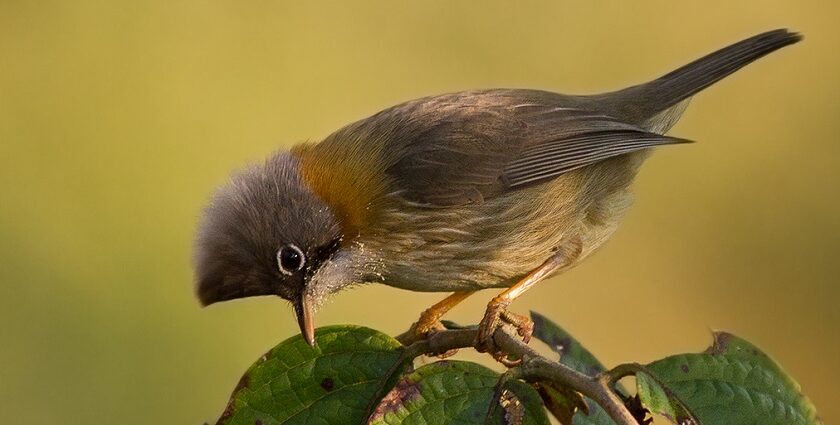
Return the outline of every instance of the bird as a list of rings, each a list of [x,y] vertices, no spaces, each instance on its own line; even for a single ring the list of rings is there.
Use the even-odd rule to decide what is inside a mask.
[[[315,346],[314,314],[331,295],[354,286],[376,283],[418,292],[452,292],[445,299],[422,312],[412,328],[419,338],[442,329],[441,317],[458,303],[481,289],[498,288],[503,290],[490,300],[477,329],[476,348],[502,358],[493,345],[492,334],[500,324],[512,324],[527,342],[533,327],[529,320],[507,310],[511,302],[539,282],[570,269],[595,252],[610,238],[632,202],[631,183],[653,148],[690,142],[665,134],[678,121],[692,96],[755,60],[803,39],[799,33],[779,29],[759,34],[713,52],[652,81],[616,91],[591,95],[568,95],[533,89],[490,89],[463,91],[409,100],[343,127],[316,143],[307,142],[271,153],[263,163],[250,165],[238,171],[212,195],[200,218],[193,249],[196,294],[202,305],[253,296],[279,296],[292,304],[304,341]]]

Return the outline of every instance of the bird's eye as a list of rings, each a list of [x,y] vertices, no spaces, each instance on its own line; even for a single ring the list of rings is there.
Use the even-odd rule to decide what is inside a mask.
[[[305,262],[305,257],[302,251],[298,247],[293,244],[289,244],[282,247],[277,254],[277,258],[279,269],[283,274],[290,275],[302,268]]]

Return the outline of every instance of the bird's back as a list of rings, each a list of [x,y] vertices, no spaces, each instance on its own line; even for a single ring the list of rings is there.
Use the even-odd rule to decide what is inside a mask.
[[[579,260],[593,252],[611,235],[630,203],[629,185],[650,148],[685,141],[663,135],[675,123],[691,96],[758,58],[801,39],[795,34],[780,30],[761,34],[717,51],[649,83],[604,95],[574,96],[535,90],[500,89],[462,92],[419,99],[400,104],[343,128],[318,144],[297,148],[304,179],[342,216],[347,242],[348,267],[354,267],[358,281],[372,280],[415,290],[430,291],[460,290],[509,285],[539,265],[571,238],[584,245]]]

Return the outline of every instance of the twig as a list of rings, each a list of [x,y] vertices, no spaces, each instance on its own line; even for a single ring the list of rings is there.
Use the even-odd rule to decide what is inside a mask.
[[[640,372],[645,372],[645,367],[638,363],[627,363],[625,364],[621,364],[617,366],[610,370],[603,372],[602,375],[606,375],[607,379],[608,379],[610,384],[613,385],[621,379],[628,376],[633,376]]]
[[[522,341],[514,331],[506,326],[498,327],[493,336],[495,343],[501,350],[509,355],[522,359],[517,375],[530,382],[550,382],[573,389],[596,402],[618,425],[638,425],[637,421],[624,405],[624,403],[612,389],[613,376],[608,373],[593,377],[578,372],[564,365],[545,358]],[[439,354],[455,349],[473,347],[477,333],[477,329],[454,329],[434,332],[425,339],[416,340],[412,332],[406,332],[396,338],[407,346],[406,355],[416,357],[425,354]]]

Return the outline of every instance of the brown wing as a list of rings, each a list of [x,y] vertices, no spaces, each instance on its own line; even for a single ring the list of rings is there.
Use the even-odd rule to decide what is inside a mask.
[[[365,124],[388,129],[385,148],[392,160],[387,172],[395,180],[401,195],[408,200],[429,206],[448,206],[479,202],[503,192],[548,180],[569,171],[612,157],[654,146],[685,142],[685,140],[654,134],[606,115],[583,108],[590,103],[581,98],[531,90],[492,90],[477,92],[464,92],[416,100],[384,111],[368,119]]]

